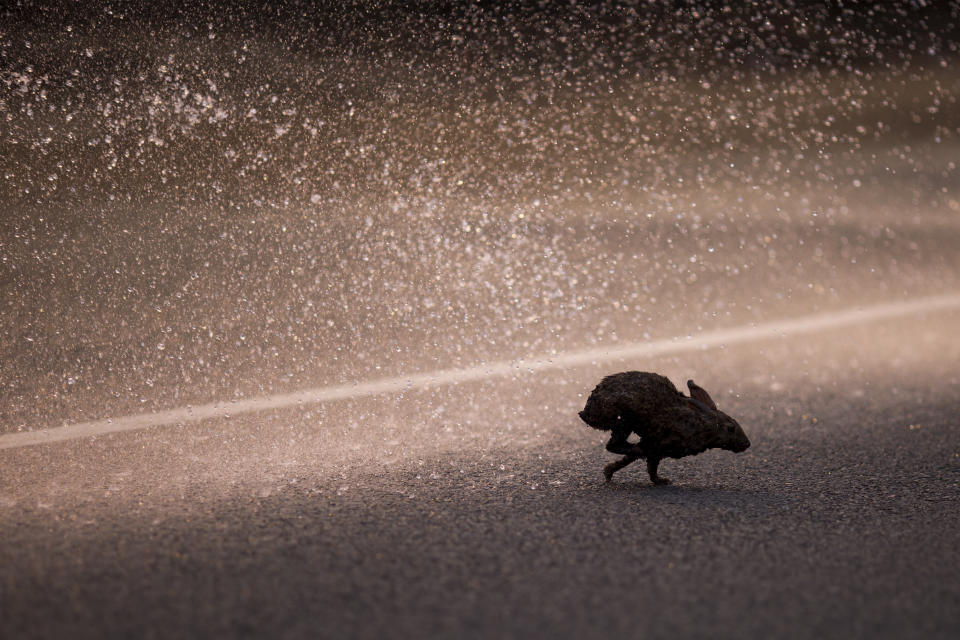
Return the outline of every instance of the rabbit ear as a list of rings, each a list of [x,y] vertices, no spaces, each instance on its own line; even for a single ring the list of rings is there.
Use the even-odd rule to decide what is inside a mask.
[[[688,380],[687,384],[692,398],[701,402],[714,410],[717,410],[717,406],[705,389],[695,384],[693,380]]]
[[[703,414],[710,416],[715,415],[715,411],[708,406],[706,404],[695,398],[686,398],[686,404],[691,408]]]

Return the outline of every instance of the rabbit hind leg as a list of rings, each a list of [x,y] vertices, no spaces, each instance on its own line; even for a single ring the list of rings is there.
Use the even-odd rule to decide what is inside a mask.
[[[632,444],[627,440],[632,431],[626,430],[613,430],[611,437],[606,446],[607,451],[624,455],[621,459],[608,464],[604,467],[603,472],[606,481],[609,482],[615,472],[627,466],[637,460],[644,456],[643,450],[640,444]]]
[[[628,455],[625,455],[619,460],[609,463],[603,468],[603,472],[606,482],[610,482],[614,473],[641,458],[642,456],[635,454]]]

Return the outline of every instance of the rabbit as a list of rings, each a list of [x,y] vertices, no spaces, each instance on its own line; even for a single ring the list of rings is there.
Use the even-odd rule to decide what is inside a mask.
[[[670,480],[657,475],[658,465],[664,457],[678,458],[701,453],[710,448],[720,448],[739,453],[750,447],[750,442],[738,422],[719,410],[707,392],[690,380],[686,381],[691,397],[684,396],[667,377],[651,372],[628,371],[607,376],[595,387],[579,415],[588,426],[613,433],[605,448],[624,457],[605,466],[603,470],[606,481],[610,481],[615,472],[640,458],[646,458],[649,477],[655,485],[669,484]],[[632,432],[642,438],[636,445],[627,442]]]

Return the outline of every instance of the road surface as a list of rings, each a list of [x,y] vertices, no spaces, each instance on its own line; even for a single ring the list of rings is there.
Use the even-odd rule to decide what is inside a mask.
[[[878,4],[870,10],[745,9],[708,3],[694,11],[590,2],[551,12],[455,3],[424,13],[400,3],[295,3],[239,10],[29,2],[5,12],[0,60],[0,638],[256,637],[281,638],[960,638],[960,166],[960,87],[952,8]],[[604,437],[576,417],[600,377],[625,369],[656,370],[681,385],[692,377],[741,423],[754,444],[743,454],[714,451],[660,466],[672,487],[651,487],[642,468],[628,468],[604,485]]]
[[[418,637],[576,637],[629,634],[647,637],[949,638],[960,628],[960,545],[960,440],[957,311],[943,310],[788,336],[626,362],[612,361],[331,402],[0,451],[1,625],[5,637]],[[740,456],[716,451],[661,466],[674,485],[652,488],[642,468],[628,468],[604,485],[599,469],[607,459],[601,435],[578,422],[575,412],[600,374],[628,367],[663,371],[679,381],[691,372],[746,429],[754,445]]]

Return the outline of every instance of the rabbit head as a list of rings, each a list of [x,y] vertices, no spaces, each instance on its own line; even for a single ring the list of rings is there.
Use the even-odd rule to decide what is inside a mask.
[[[738,422],[733,418],[718,409],[715,403],[705,389],[695,384],[692,380],[688,380],[687,385],[691,395],[688,401],[692,407],[701,413],[706,418],[716,424],[715,440],[712,446],[738,453],[743,451],[750,447],[750,442]]]

